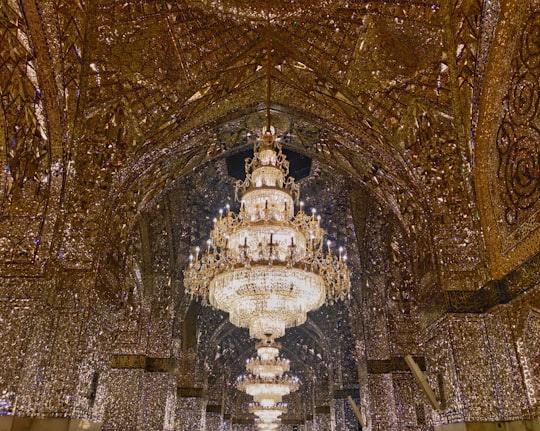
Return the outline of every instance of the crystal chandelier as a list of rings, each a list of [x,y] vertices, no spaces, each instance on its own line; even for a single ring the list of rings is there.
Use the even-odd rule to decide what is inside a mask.
[[[342,299],[347,296],[350,289],[349,271],[346,265],[346,257],[341,247],[337,255],[331,252],[330,242],[327,242],[327,251],[323,251],[324,231],[320,226],[320,219],[313,210],[311,215],[306,214],[299,199],[300,188],[289,174],[289,163],[282,151],[282,146],[271,124],[271,66],[270,10],[267,10],[266,125],[261,136],[254,140],[254,159],[246,159],[246,179],[236,183],[235,197],[240,203],[240,210],[238,214],[232,212],[228,206],[225,217],[221,209],[219,219],[215,219],[206,251],[200,257],[200,250],[190,257],[189,265],[185,273],[184,284],[188,293],[202,297],[204,302],[228,313],[230,321],[236,326],[249,328],[250,336],[262,340],[283,337],[286,328],[303,324],[309,311],[317,309],[327,300]],[[300,203],[299,211],[295,214],[294,203]]]
[[[287,395],[297,390],[299,386],[299,382],[297,378],[292,376],[287,376],[271,378],[261,378],[257,376],[247,375],[241,377],[237,382],[237,388],[245,392],[249,395],[253,396],[254,401],[265,407],[273,407],[280,403],[281,403],[283,396]]]
[[[287,407],[286,404],[282,403],[277,404],[271,407],[265,407],[257,403],[253,403],[249,405],[249,412],[252,413],[260,419],[260,423],[276,423],[281,415],[287,411]]]
[[[258,417],[257,423],[260,430],[270,430],[279,428],[280,416],[287,411],[287,405],[281,401],[283,397],[297,390],[299,386],[299,381],[296,377],[286,375],[285,372],[289,370],[289,361],[279,357],[279,345],[270,339],[257,345],[257,357],[250,359],[246,362],[246,369],[251,373],[238,377],[237,382],[237,388],[252,396],[255,402],[249,405],[249,412]]]
[[[313,210],[311,216],[304,212],[301,202],[299,211],[295,214],[294,205],[299,199],[299,187],[288,174],[289,166],[279,141],[271,128],[267,128],[260,138],[256,140],[253,159],[246,161],[246,180],[237,182],[235,195],[240,202],[240,212],[236,214],[228,208],[225,215],[221,210],[219,219],[215,219],[206,251],[201,256],[199,248],[190,258],[189,266],[185,273],[184,283],[188,292],[208,300],[212,306],[229,313],[230,322],[237,326],[249,328],[250,336],[261,340],[278,338],[284,335],[286,328],[299,325],[305,322],[307,312],[318,308],[327,300],[341,299],[348,295],[350,287],[349,273],[346,264],[346,257],[341,248],[333,254],[329,243],[323,251],[324,230],[320,227],[320,219]]]
[[[261,340],[257,349],[257,357],[247,361],[246,368],[249,373],[238,378],[236,388],[252,396],[254,401],[248,410],[256,416],[259,430],[277,430],[281,422],[280,417],[288,408],[282,401],[283,397],[298,390],[300,383],[296,377],[288,375],[289,361],[279,357],[279,346],[274,340],[285,335],[286,328],[304,324],[308,312],[317,309],[327,301],[346,299],[350,290],[350,277],[346,262],[346,256],[341,247],[336,252],[332,252],[330,240],[323,246],[325,233],[320,224],[320,217],[313,208],[310,216],[304,212],[303,203],[299,201],[300,187],[289,174],[289,164],[282,150],[282,145],[271,124],[270,100],[271,88],[271,44],[268,36],[267,57],[267,75],[266,126],[261,135],[254,140],[254,158],[245,160],[246,179],[236,182],[235,197],[240,204],[239,213],[233,212],[228,205],[225,213],[221,209],[212,229],[204,253],[197,247],[184,274],[184,285],[189,295],[202,297],[203,302],[228,313],[230,322],[236,326],[248,328],[251,337]],[[271,19],[268,13],[267,29]]]
[[[251,374],[256,375],[262,378],[272,378],[283,375],[287,371],[290,369],[289,361],[286,359],[278,357],[279,353],[278,343],[259,343],[257,350],[258,357],[254,358],[248,359],[246,363],[246,368]]]
[[[239,377],[237,381],[237,388],[242,391],[252,396],[255,402],[263,409],[270,409],[278,407],[282,401],[283,396],[287,395],[299,389],[299,379],[284,373],[289,370],[289,361],[278,357],[279,353],[279,344],[269,341],[258,345],[257,351],[258,357],[246,361],[246,369],[251,373]]]

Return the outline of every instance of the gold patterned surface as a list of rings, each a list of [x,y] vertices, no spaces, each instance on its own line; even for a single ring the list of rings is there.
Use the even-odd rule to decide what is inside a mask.
[[[486,88],[481,101],[476,159],[477,166],[476,181],[484,231],[493,276],[499,278],[511,269],[536,253],[540,239],[538,227],[538,135],[538,46],[540,42],[538,29],[540,17],[537,5],[533,2],[528,6],[519,2],[503,2],[501,13],[514,16],[514,20],[501,20],[496,30],[499,41],[493,46],[486,74]]]
[[[334,391],[355,390],[369,430],[431,430],[433,426],[468,421],[507,421],[538,418],[538,280],[540,232],[538,228],[538,0],[450,0],[426,2],[407,0],[244,1],[222,0],[113,1],[7,0],[0,2],[0,322],[0,413],[46,417],[85,418],[112,430],[193,430],[207,419],[207,429],[250,430],[247,402],[233,387],[233,378],[253,353],[246,333],[228,326],[222,314],[202,311],[185,296],[182,272],[191,248],[202,240],[221,202],[229,202],[234,179],[228,175],[226,159],[242,151],[264,111],[265,77],[271,73],[272,114],[286,147],[312,159],[312,172],[301,181],[307,208],[316,207],[331,238],[348,246],[352,276],[351,303],[321,308],[283,341],[286,355],[299,366],[294,371],[305,383],[292,400],[287,421],[298,421],[304,430],[321,431],[334,423],[346,430],[354,417]],[[391,364],[408,354],[425,358],[426,374],[435,392],[446,399],[444,411],[432,412],[407,371]],[[268,34],[272,60],[269,72],[265,60]],[[222,406],[222,413],[206,412],[206,406]],[[140,358],[134,366],[125,358]]]

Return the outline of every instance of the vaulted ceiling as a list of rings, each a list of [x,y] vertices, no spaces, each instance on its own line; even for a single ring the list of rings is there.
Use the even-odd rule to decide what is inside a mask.
[[[480,2],[462,2],[365,1],[357,3],[327,1],[315,6],[307,2],[271,2],[258,8],[246,2],[160,1],[21,2],[8,2],[3,6],[5,51],[2,72],[7,153],[11,178],[4,178],[11,193],[30,181],[40,181],[40,194],[46,189],[55,195],[50,204],[62,203],[69,211],[97,222],[103,208],[90,202],[102,202],[117,229],[157,197],[166,186],[190,172],[194,167],[227,151],[220,138],[221,129],[234,129],[239,118],[264,110],[267,75],[271,77],[273,111],[284,115],[286,123],[319,129],[316,139],[304,138],[299,130],[294,148],[336,167],[366,186],[366,191],[397,214],[407,230],[420,223],[421,213],[445,198],[443,190],[428,194],[424,187],[425,176],[433,177],[427,181],[450,183],[452,174],[439,162],[434,164],[426,158],[445,158],[444,162],[470,170],[467,136],[474,67],[478,45]],[[78,235],[66,232],[64,255],[84,241],[90,246],[97,240],[95,226],[81,226]],[[37,254],[29,236],[27,249],[20,253]],[[421,144],[416,139],[419,129],[425,135]],[[271,55],[270,72],[266,61],[268,49]],[[52,207],[34,209],[41,214]]]
[[[512,3],[475,0],[410,1],[404,0],[245,1],[241,0],[87,0],[7,0],[0,4],[0,93],[3,101],[0,122],[3,204],[0,220],[0,250],[6,275],[48,277],[51,272],[82,269],[95,273],[97,290],[119,293],[119,286],[138,285],[145,296],[179,296],[172,305],[181,321],[190,303],[181,293],[182,272],[189,250],[208,233],[212,215],[232,194],[233,178],[228,175],[224,159],[249,147],[249,136],[263,127],[267,87],[270,82],[272,121],[287,148],[312,159],[314,167],[303,182],[308,204],[326,209],[326,228],[334,240],[348,242],[357,257],[351,263],[357,282],[349,312],[358,311],[370,282],[382,273],[392,274],[385,284],[397,328],[410,310],[442,290],[468,291],[480,288],[493,276],[501,277],[540,248],[529,240],[535,228],[518,230],[515,218],[504,225],[505,204],[518,214],[536,214],[538,198],[526,208],[519,207],[512,186],[530,177],[528,170],[516,170],[518,181],[506,178],[492,155],[507,153],[494,148],[500,122],[512,100],[508,82],[526,69],[537,74],[534,30],[512,42],[512,55],[505,57],[505,44],[491,44],[500,37],[510,45],[512,30],[538,27],[537,1],[521,8]],[[332,350],[331,335],[341,324],[332,319],[326,336],[321,328],[333,313],[348,313],[339,307],[314,314],[309,327],[292,331],[285,351],[297,357],[308,351],[315,370]],[[226,358],[218,366],[238,371],[245,356],[227,356],[246,337],[222,326],[219,315],[213,315],[204,325],[209,349],[199,352],[199,359]],[[340,360],[348,361],[347,378],[354,378],[352,333],[360,331],[354,320],[347,320],[338,344],[345,348]],[[520,105],[537,122],[538,100],[523,91]],[[524,240],[514,259],[498,239],[504,235]],[[203,380],[219,374],[212,367]],[[499,20],[499,13],[515,20]],[[523,124],[510,118],[505,124]],[[490,123],[492,112],[500,116]]]

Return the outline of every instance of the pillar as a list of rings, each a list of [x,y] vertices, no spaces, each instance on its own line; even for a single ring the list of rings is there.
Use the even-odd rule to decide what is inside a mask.
[[[36,280],[25,286],[25,281],[14,280],[18,286],[11,290],[9,281],[3,287],[3,292],[9,300],[1,301],[0,312],[2,327],[0,334],[1,355],[4,364],[0,374],[0,403],[2,411],[0,418],[0,430],[5,431],[15,429],[23,431],[43,428],[62,431],[81,426],[94,430],[101,429],[103,397],[97,390],[97,379],[103,366],[104,357],[98,351],[103,351],[104,339],[108,336],[105,327],[110,319],[103,310],[109,310],[109,304],[93,289],[94,279],[87,271],[65,270],[61,276],[47,280]]]
[[[479,430],[513,430],[520,431],[540,429],[538,412],[527,393],[527,382],[523,359],[520,354],[520,342],[526,323],[512,305],[500,305],[484,314],[446,314],[427,329],[426,349],[427,373],[430,384],[441,401],[442,408],[440,412],[432,412],[436,431]],[[534,338],[525,342],[534,342]]]

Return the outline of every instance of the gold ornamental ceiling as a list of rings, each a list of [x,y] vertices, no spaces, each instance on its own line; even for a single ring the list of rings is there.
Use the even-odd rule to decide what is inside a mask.
[[[143,115],[145,123],[156,132],[178,132],[178,125],[188,119],[193,126],[222,118],[248,106],[255,106],[264,100],[263,84],[266,73],[266,38],[270,32],[272,57],[273,102],[307,116],[328,121],[335,127],[341,126],[369,137],[375,136],[393,143],[400,122],[412,103],[434,103],[444,112],[449,109],[447,94],[443,91],[445,76],[441,72],[442,52],[441,15],[438,5],[408,4],[402,9],[393,2],[363,2],[356,5],[330,1],[311,6],[306,2],[268,2],[273,18],[266,23],[265,7],[249,6],[247,2],[158,2],[100,3],[97,21],[97,54],[91,66],[90,81],[99,99],[112,97],[110,86],[118,88],[129,102],[134,115]]]
[[[228,0],[152,1],[48,1],[20,4],[11,0],[3,4],[2,90],[5,97],[5,141],[13,145],[7,155],[10,170],[4,180],[9,193],[30,197],[35,181],[41,198],[18,200],[18,214],[29,222],[21,230],[17,250],[8,254],[34,257],[49,250],[52,239],[47,216],[60,205],[75,215],[58,246],[67,259],[84,260],[74,265],[92,265],[92,246],[101,244],[99,222],[103,217],[112,222],[107,226],[125,241],[139,214],[154,204],[166,189],[208,161],[227,154],[236,145],[242,147],[246,130],[264,110],[268,43],[270,37],[272,111],[281,128],[278,132],[291,134],[290,148],[340,171],[395,214],[408,234],[419,232],[425,209],[444,205],[449,196],[467,192],[456,172],[470,173],[471,150],[467,144],[478,42],[481,1],[449,2],[386,1],[382,0],[347,2],[342,0],[254,2]],[[457,218],[463,211],[460,201],[451,209]],[[48,237],[35,244],[40,232],[50,232]]]
[[[171,160],[163,154],[180,154],[196,163],[222,154],[213,134],[216,127],[233,124],[237,118],[264,110],[267,38],[271,39],[272,108],[274,112],[313,124],[325,131],[327,143],[320,143],[324,148],[308,148],[304,151],[353,175],[361,182],[370,182],[372,172],[384,165],[388,184],[375,184],[373,193],[384,201],[393,201],[398,188],[412,194],[418,193],[410,172],[400,153],[422,114],[430,110],[441,127],[449,128],[452,108],[444,59],[441,7],[435,3],[370,1],[356,2],[330,1],[314,4],[308,1],[252,3],[240,1],[98,2],[94,10],[95,39],[89,61],[85,116],[89,129],[95,129],[94,122],[103,123],[103,116],[125,123],[126,152],[139,155],[144,147],[145,157],[136,161],[136,170],[127,171],[127,184],[131,184],[145,172],[155,184],[144,188],[158,190],[157,184],[173,181],[184,173],[170,171]],[[183,158],[179,163],[191,167]]]

